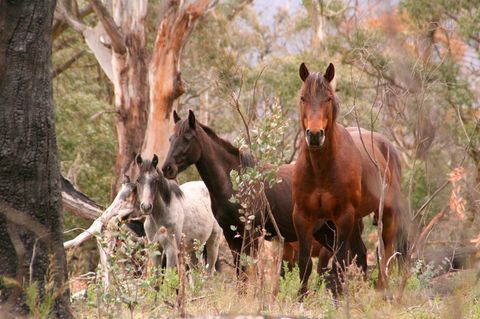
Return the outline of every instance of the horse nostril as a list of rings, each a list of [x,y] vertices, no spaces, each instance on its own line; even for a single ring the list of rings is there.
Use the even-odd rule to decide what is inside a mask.
[[[324,129],[320,129],[319,134],[321,135],[319,136],[324,136],[325,134],[325,130]]]
[[[142,202],[141,207],[143,211],[147,211],[151,210],[152,206],[151,204],[147,204],[143,203]]]
[[[308,129],[307,128],[305,132],[307,136],[310,135],[311,131]]]

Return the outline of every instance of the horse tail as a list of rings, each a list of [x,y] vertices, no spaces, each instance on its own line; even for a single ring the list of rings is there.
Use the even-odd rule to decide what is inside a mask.
[[[405,265],[410,256],[412,225],[411,217],[408,209],[406,200],[403,195],[401,189],[401,163],[400,156],[396,148],[390,143],[388,143],[389,163],[392,181],[392,187],[396,187],[396,193],[394,205],[395,207],[397,223],[396,242],[396,250],[401,254],[399,259],[400,261],[400,265]]]
[[[408,212],[408,208],[406,207],[406,203],[403,197],[399,193],[399,197],[396,201],[397,222],[396,243],[396,251],[401,254],[399,258],[401,266],[402,265],[406,264],[410,257],[411,240],[412,226],[411,220]]]

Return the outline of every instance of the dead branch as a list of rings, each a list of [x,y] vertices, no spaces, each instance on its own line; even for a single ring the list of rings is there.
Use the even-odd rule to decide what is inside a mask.
[[[54,24],[53,25],[53,30],[52,35],[53,39],[55,39],[61,35],[64,31],[68,29],[69,25],[65,20],[63,16],[62,17],[63,13],[58,13],[58,11],[56,11]],[[78,21],[81,22],[81,18],[82,19],[92,13],[93,13],[93,9],[91,5],[87,4],[86,6],[78,10],[78,15],[76,16]],[[57,6],[60,8],[61,5]]]
[[[127,51],[126,45],[124,37],[115,23],[112,17],[106,8],[101,1],[97,0],[89,0],[95,12],[111,40],[112,47],[114,52],[122,55],[126,53]]]
[[[86,24],[81,20],[77,17],[72,14],[68,9],[68,5],[65,0],[63,0],[58,4],[59,13],[57,17],[59,20],[68,25],[74,30],[79,33],[83,35],[84,33],[87,29],[88,28]]]
[[[9,222],[23,227],[29,231],[33,233],[38,237],[47,242],[50,237],[50,233],[48,229],[43,225],[36,220],[31,216],[24,212],[18,210],[10,206],[11,205],[0,198],[0,214],[3,214]]]
[[[56,67],[52,72],[52,78],[54,78],[66,70],[78,60],[87,52],[83,50],[81,50],[75,54],[68,60],[64,63]]]
[[[424,248],[426,241],[428,235],[436,224],[441,220],[448,210],[449,206],[450,205],[446,205],[437,215],[432,218],[428,225],[424,227],[424,228],[420,234],[416,239],[412,246],[412,253],[411,251],[412,258],[418,258],[419,252]]]
[[[111,204],[92,224],[89,228],[73,239],[64,243],[64,247],[65,249],[78,246],[79,245],[92,237],[101,233],[103,229],[113,217],[123,218],[133,213],[136,193],[136,184],[128,182],[122,184],[121,188],[117,195]]]
[[[80,217],[87,219],[94,220],[103,213],[104,208],[96,203],[85,195],[76,189],[67,179],[62,176],[61,178],[62,186],[61,192],[62,194],[62,201],[64,209],[65,209]]]

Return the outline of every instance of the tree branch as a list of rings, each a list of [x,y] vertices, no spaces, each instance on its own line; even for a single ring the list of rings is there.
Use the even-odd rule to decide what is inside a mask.
[[[68,60],[64,63],[55,68],[52,72],[52,78],[54,78],[58,75],[66,70],[78,60],[86,53],[83,49],[75,54]]]
[[[59,3],[58,9],[59,7],[59,12],[58,19],[67,24],[73,29],[77,32],[83,35],[84,31],[88,28],[86,24],[82,21],[73,15],[72,14],[68,9],[68,5],[67,5],[65,0],[64,0]]]
[[[63,33],[69,26],[69,25],[65,20],[62,13],[54,15],[56,19],[54,22],[52,35],[53,39],[55,39]],[[87,16],[93,12],[93,7],[89,4],[87,4],[87,5],[79,10],[78,14],[77,21],[82,23],[81,19]]]
[[[127,51],[125,40],[120,30],[114,21],[113,18],[106,8],[101,2],[100,0],[89,0],[94,10],[102,24],[106,32],[110,38],[112,42],[112,47],[115,53],[124,55]]]
[[[77,246],[94,236],[100,234],[103,228],[113,217],[118,216],[122,218],[133,212],[136,198],[136,185],[128,181],[122,184],[122,187],[111,204],[92,224],[88,229],[84,231],[75,238],[64,243],[64,249]]]
[[[62,188],[61,187],[62,199],[63,207],[78,216],[86,219],[95,220],[102,213],[104,208],[93,201],[85,195],[76,189],[68,180],[61,176]]]
[[[18,210],[10,206],[11,205],[0,198],[0,214],[3,214],[9,222],[23,227],[29,231],[33,233],[44,241],[48,241],[50,238],[50,233],[48,229],[43,225],[36,220],[31,216],[24,212]]]

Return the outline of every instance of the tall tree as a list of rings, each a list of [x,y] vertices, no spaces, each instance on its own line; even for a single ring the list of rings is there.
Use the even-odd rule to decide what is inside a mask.
[[[159,19],[151,60],[149,60],[147,49],[147,18],[148,0],[131,1],[125,0],[115,0],[104,2],[97,0],[90,0],[90,4],[95,12],[99,22],[94,28],[84,23],[79,12],[87,12],[88,6],[80,10],[74,10],[77,6],[76,0],[62,0],[59,9],[59,19],[81,34],[96,57],[104,72],[113,83],[115,96],[116,123],[118,146],[115,168],[116,179],[113,185],[112,196],[116,193],[122,172],[128,169],[133,158],[132,153],[140,151],[147,157],[157,154],[162,162],[168,148],[168,139],[171,129],[171,112],[177,108],[178,99],[184,91],[180,70],[180,62],[182,50],[198,20],[210,10],[216,2],[215,0],[199,0],[191,1],[186,4],[179,0],[163,1],[158,13]]]
[[[0,301],[8,311],[25,313],[27,309],[24,288],[35,283],[39,293],[39,303],[44,301],[47,294],[54,295],[53,316],[65,318],[72,317],[69,306],[69,292],[65,285],[67,278],[66,260],[63,245],[63,224],[60,189],[60,178],[53,111],[51,77],[51,43],[53,15],[56,0],[38,1],[0,1],[0,91],[0,104],[2,115],[0,119],[0,220],[0,275],[2,279]],[[6,278],[16,279],[17,285],[9,288],[5,286]],[[53,290],[48,287],[47,282],[53,283]]]

